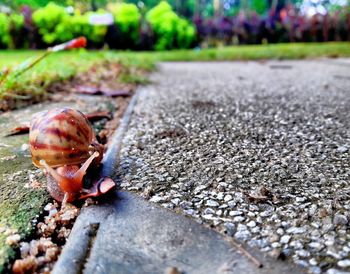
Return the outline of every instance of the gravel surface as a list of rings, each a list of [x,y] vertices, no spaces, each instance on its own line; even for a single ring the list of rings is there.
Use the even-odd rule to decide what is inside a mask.
[[[346,60],[324,60],[315,61],[211,63],[161,63],[159,72],[153,75],[154,84],[144,89],[126,136],[121,156],[121,166],[119,170],[122,188],[139,193],[148,199],[165,207],[185,214],[206,225],[258,248],[276,258],[289,260],[308,269],[310,273],[327,273],[332,274],[350,271],[350,110],[350,63]]]

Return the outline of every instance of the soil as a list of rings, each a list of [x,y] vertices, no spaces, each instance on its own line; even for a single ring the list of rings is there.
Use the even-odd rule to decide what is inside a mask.
[[[91,67],[88,71],[79,74],[69,79],[62,81],[56,81],[51,83],[44,94],[38,93],[40,94],[23,95],[16,95],[3,98],[0,102],[0,113],[11,110],[20,108],[45,101],[53,101],[60,100],[66,96],[73,92],[78,92],[79,88],[83,86],[86,87],[122,91],[129,91],[131,94],[134,89],[135,84],[123,83],[117,79],[123,75],[129,73],[129,69],[124,67],[120,64],[106,61],[103,64]]]

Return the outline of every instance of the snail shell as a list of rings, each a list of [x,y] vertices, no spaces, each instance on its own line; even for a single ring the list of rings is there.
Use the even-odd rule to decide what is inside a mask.
[[[52,167],[57,167],[65,165],[74,165],[82,163],[88,159],[95,147],[91,146],[94,142],[95,136],[92,128],[89,122],[84,115],[80,111],[68,108],[61,109],[55,109],[39,113],[33,118],[30,127],[29,141],[33,164],[39,167],[44,167],[40,164],[40,160],[45,160],[48,165]]]

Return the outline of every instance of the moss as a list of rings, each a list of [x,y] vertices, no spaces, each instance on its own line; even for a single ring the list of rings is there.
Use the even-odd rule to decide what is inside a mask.
[[[26,142],[26,136],[18,136],[5,140],[0,138],[0,142],[4,141],[7,146],[0,148],[0,159],[6,156],[16,155],[8,160],[2,160],[0,166],[0,227],[17,231],[23,237],[27,237],[33,231],[30,223],[40,212],[45,204],[49,201],[49,197],[46,193],[45,189],[40,188],[36,189],[28,187],[29,179],[29,172],[36,169],[32,164],[28,152],[23,152],[19,147]],[[6,243],[6,235],[0,232],[0,273],[5,272],[5,266],[8,261],[14,258],[15,250],[9,247]]]

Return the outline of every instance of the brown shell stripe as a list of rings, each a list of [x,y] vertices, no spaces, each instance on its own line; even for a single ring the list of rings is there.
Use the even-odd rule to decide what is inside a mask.
[[[60,121],[64,121],[73,126],[77,127],[78,131],[83,133],[84,136],[89,136],[89,132],[88,128],[85,128],[83,127],[77,123],[72,119],[67,119],[67,113],[60,113],[54,117],[54,119]],[[87,121],[86,119],[87,123],[90,123]],[[73,114],[72,116],[74,116]]]
[[[74,148],[68,147],[64,147],[56,145],[49,144],[37,143],[35,141],[31,141],[30,144],[35,150],[40,149],[56,150],[57,151],[67,152],[74,151]]]
[[[45,131],[48,134],[56,135],[57,136],[61,139],[61,137],[64,138],[69,142],[72,140],[82,145],[86,144],[85,143],[82,139],[74,135],[68,133],[57,128],[46,128]]]

